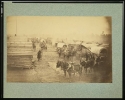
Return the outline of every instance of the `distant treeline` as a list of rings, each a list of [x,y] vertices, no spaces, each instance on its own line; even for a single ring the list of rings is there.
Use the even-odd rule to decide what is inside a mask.
[[[111,44],[112,39],[111,34],[103,34],[99,36],[99,41],[102,43],[107,43]]]

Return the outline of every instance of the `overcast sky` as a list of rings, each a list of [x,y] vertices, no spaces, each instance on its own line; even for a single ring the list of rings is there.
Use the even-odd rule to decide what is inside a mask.
[[[24,34],[30,36],[38,36],[42,37],[44,33],[45,34],[48,36],[57,37],[76,38],[80,38],[82,37],[93,33],[94,34],[100,34],[104,31],[105,34],[111,34],[111,18],[109,17],[89,17],[69,16],[10,16],[8,17],[7,18],[7,34],[12,35],[17,34],[18,37],[18,35],[22,35]]]

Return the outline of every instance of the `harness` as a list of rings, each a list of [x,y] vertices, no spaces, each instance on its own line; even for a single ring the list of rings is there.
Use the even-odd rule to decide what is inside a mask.
[[[68,70],[74,70],[74,66],[70,64],[69,65],[67,69]]]
[[[69,65],[68,63],[64,62],[63,65],[63,69],[66,70],[67,70],[67,69]]]

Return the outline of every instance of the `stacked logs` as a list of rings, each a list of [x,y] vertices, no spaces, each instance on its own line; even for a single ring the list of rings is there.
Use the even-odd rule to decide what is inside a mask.
[[[33,53],[32,42],[22,41],[10,41],[12,42],[8,41],[7,44],[7,66],[12,67],[16,67],[29,68],[33,67],[33,61],[32,63],[33,57]]]

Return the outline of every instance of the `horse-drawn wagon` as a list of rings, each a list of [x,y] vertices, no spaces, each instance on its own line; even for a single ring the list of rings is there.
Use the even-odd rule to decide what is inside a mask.
[[[64,43],[57,43],[56,49],[57,47],[57,53],[59,49],[64,49],[62,48],[68,46]]]
[[[108,52],[108,49],[105,47],[99,46],[95,46],[90,48],[92,49],[90,51],[98,56],[107,56]]]
[[[91,50],[91,52],[97,55],[96,62],[94,68],[95,66],[95,70],[98,70],[98,72],[103,72],[104,75],[107,71],[108,72],[109,69],[111,69],[111,61],[110,56],[112,55],[110,55],[108,47],[98,46],[94,47],[92,47]],[[101,73],[101,74],[102,74],[103,73]]]

